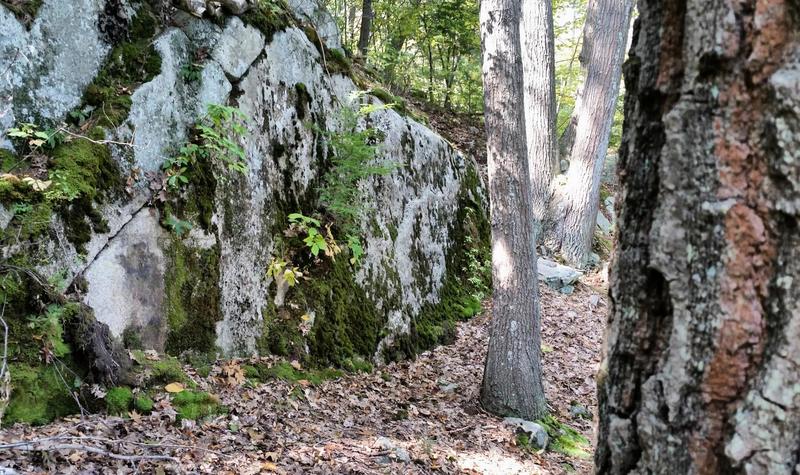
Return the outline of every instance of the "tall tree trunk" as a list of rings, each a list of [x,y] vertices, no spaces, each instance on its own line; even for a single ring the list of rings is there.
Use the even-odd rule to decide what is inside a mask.
[[[626,71],[625,131],[620,157],[621,196],[618,247],[611,283],[613,307],[599,382],[600,421],[596,465],[599,473],[716,473],[795,474],[800,470],[800,217],[800,21],[796,2],[785,0],[672,0],[641,0],[634,41]]]
[[[618,95],[620,79],[632,8],[632,0],[590,0],[587,13],[581,57],[581,63],[586,65],[586,79],[577,99],[575,111],[575,142],[571,149],[570,166],[566,176],[566,185],[557,189],[552,205],[554,216],[554,231],[548,238],[550,247],[559,252],[571,264],[582,267],[588,263],[597,217],[600,183]]]
[[[374,16],[372,5],[372,0],[363,0],[362,5],[362,9],[359,40],[358,43],[358,47],[360,54],[363,58],[366,58],[368,50],[370,38],[372,21]]]
[[[523,99],[523,76],[520,41],[521,0],[482,0],[480,17],[483,54],[483,71],[490,198],[492,221],[493,311],[488,352],[481,391],[481,402],[486,409],[496,414],[522,417],[531,421],[545,415],[546,408],[541,377],[537,274],[524,120]]]
[[[550,0],[523,0],[522,5],[522,18],[520,30],[524,76],[524,99],[526,131],[529,171],[532,191],[532,208],[535,230],[537,237],[541,232],[541,226],[546,214],[551,195],[551,181],[558,169],[558,161],[556,151],[555,61],[552,4]]]

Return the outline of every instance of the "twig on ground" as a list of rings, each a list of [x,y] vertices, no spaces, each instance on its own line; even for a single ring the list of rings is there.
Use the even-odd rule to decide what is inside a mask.
[[[121,454],[97,447],[78,444],[51,444],[53,438],[44,439],[0,445],[0,449],[5,450],[30,451],[52,451],[71,450],[92,453],[118,460],[129,461],[170,461],[180,466],[180,462],[176,457],[165,455],[135,455]]]
[[[73,132],[64,127],[59,127],[58,132],[66,133],[66,134],[76,138],[84,139],[92,143],[102,145],[111,144],[130,147],[134,147],[134,144],[131,142],[125,142],[110,140],[95,140],[90,138]]]

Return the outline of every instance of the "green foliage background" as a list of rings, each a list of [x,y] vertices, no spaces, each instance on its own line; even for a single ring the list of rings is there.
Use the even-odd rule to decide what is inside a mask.
[[[368,68],[374,70],[393,93],[416,98],[434,105],[472,114],[480,114],[483,109],[479,23],[479,1],[473,0],[373,0],[374,19],[367,61]],[[554,25],[556,56],[556,80],[557,122],[559,135],[564,131],[574,108],[576,96],[583,80],[578,60],[588,0],[553,0]],[[350,52],[357,52],[362,0],[326,0],[326,5],[336,19],[342,33],[343,46]],[[620,96],[610,142],[610,149],[617,149],[621,138],[623,90]]]

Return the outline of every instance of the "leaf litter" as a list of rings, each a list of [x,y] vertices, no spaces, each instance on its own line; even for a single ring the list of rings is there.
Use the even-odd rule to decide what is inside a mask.
[[[376,368],[371,374],[352,374],[314,384],[305,379],[292,382],[273,378],[263,383],[246,380],[240,366],[255,362],[276,364],[275,357],[245,361],[218,361],[207,378],[186,367],[197,389],[214,394],[229,411],[200,421],[179,421],[166,393],[156,400],[152,414],[131,413],[125,418],[98,414],[64,419],[41,427],[17,425],[0,431],[0,446],[38,441],[26,450],[0,449],[0,473],[42,473],[99,473],[330,474],[439,473],[486,474],[592,473],[592,459],[573,458],[549,451],[539,453],[517,446],[514,429],[481,409],[478,399],[488,338],[490,314],[490,310],[458,326],[457,342],[423,353],[413,360]],[[551,414],[592,440],[597,407],[595,380],[608,304],[602,275],[587,275],[572,295],[564,295],[541,284],[543,367],[545,389]],[[575,404],[585,408],[590,417],[576,417],[572,414]],[[113,459],[101,452],[131,456],[127,459]],[[166,391],[184,389],[169,385]],[[156,455],[163,459],[136,458]],[[93,452],[74,447],[101,449]]]

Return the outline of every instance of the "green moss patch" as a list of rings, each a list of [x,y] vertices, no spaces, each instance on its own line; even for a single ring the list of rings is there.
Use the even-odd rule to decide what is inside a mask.
[[[138,85],[149,81],[161,72],[161,58],[153,46],[152,41],[160,27],[155,15],[147,3],[143,3],[131,22],[127,33],[127,40],[114,46],[103,67],[91,85],[87,87],[83,100],[84,104],[94,108],[91,117],[92,122],[108,128],[117,128],[126,119],[131,107],[130,95]]]
[[[0,0],[0,5],[1,5],[11,11],[21,23],[30,28],[40,8],[44,2],[41,0]]]
[[[218,283],[219,269],[219,247],[215,246],[209,249],[194,249],[186,246],[179,237],[173,237],[168,253],[169,263],[165,277],[168,330],[166,345],[167,353],[177,355],[185,351],[209,352],[215,350],[216,332],[216,324],[223,319],[220,304],[220,291]]]
[[[341,371],[331,368],[312,369],[305,371],[297,369],[287,362],[281,362],[271,366],[263,364],[249,365],[242,366],[247,378],[262,382],[275,379],[281,380],[294,383],[301,381],[307,381],[314,385],[319,385],[328,380],[337,379],[345,374]]]
[[[184,384],[191,384],[191,380],[184,371],[180,362],[177,358],[169,356],[164,356],[157,360],[149,359],[145,353],[139,350],[132,351],[132,358],[139,366],[133,369],[138,378],[138,384],[143,387],[147,387],[160,386],[176,382]]]
[[[190,390],[186,390],[179,393],[174,394],[172,398],[172,404],[178,414],[178,419],[198,420],[213,415],[226,413],[226,408],[219,402],[218,398],[206,392]]]
[[[51,167],[49,173],[54,187],[60,194],[58,207],[65,224],[66,236],[81,254],[85,252],[85,244],[89,242],[93,233],[109,232],[108,225],[95,207],[95,203],[100,203],[122,190],[122,178],[118,166],[111,156],[107,145],[97,144],[85,139],[75,139],[59,146],[52,152]]]
[[[135,410],[139,412],[144,414],[152,412],[154,408],[154,402],[152,398],[147,395],[143,394],[135,397],[134,400],[134,406]]]
[[[131,389],[127,387],[115,387],[108,390],[105,398],[107,411],[111,415],[124,415],[128,413],[134,400],[134,397]]]
[[[571,427],[560,422],[552,416],[548,416],[536,422],[545,428],[550,438],[550,442],[548,446],[548,450],[566,455],[570,457],[585,459],[589,459],[591,456],[589,452],[590,448],[590,443],[588,439],[579,432]]]
[[[9,370],[11,375],[12,397],[3,419],[3,425],[7,426],[18,422],[36,425],[45,424],[57,418],[76,413],[79,409],[68,387],[59,374],[59,370],[53,366],[33,366],[23,363],[10,363]]]
[[[251,25],[263,33],[268,44],[271,42],[274,34],[285,29],[291,23],[292,19],[288,7],[284,1],[280,0],[259,0],[256,6],[245,13],[241,18],[245,24]]]

